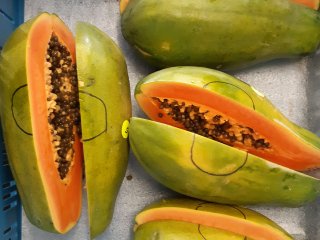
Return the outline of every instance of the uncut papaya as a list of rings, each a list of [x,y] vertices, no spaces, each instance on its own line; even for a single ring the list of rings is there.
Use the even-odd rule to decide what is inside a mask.
[[[44,230],[52,232],[67,233],[77,222],[81,213],[83,162],[85,156],[86,188],[88,192],[88,204],[91,237],[95,237],[105,229],[111,219],[116,196],[126,168],[128,153],[128,143],[121,133],[122,123],[131,116],[131,108],[128,79],[125,61],[117,46],[103,33],[90,24],[78,23],[76,40],[65,24],[54,14],[43,13],[18,27],[5,44],[0,57],[0,111],[6,149],[9,162],[25,212],[31,223]]]
[[[135,221],[136,223],[134,230],[134,240],[150,240],[154,239],[163,240],[167,240],[171,239],[178,240],[199,240],[208,239],[231,240],[241,240],[245,239],[258,240],[292,240],[293,238],[282,228],[274,222],[261,214],[252,210],[238,206],[217,204],[191,199],[166,199],[148,206],[136,215]]]
[[[311,132],[298,126],[290,121],[273,106],[263,95],[247,84],[229,75],[215,70],[199,67],[173,67],[153,73],[141,80],[137,85],[135,91],[135,97],[140,107],[152,121],[133,117],[130,124],[130,141],[133,152],[145,169],[157,180],[166,186],[180,193],[203,200],[235,204],[247,204],[270,203],[292,206],[301,205],[316,198],[319,194],[320,180],[295,171],[319,168],[320,164],[320,138]]]
[[[162,0],[122,0],[121,7],[121,27],[123,36],[143,58],[153,65],[160,68],[185,65],[202,66],[219,69],[238,69],[274,59],[295,57],[313,53],[319,47],[320,35],[319,27],[320,23],[319,12],[303,5],[290,0],[237,0],[217,0],[213,1],[205,0],[198,1],[188,0],[174,0],[170,1]]]

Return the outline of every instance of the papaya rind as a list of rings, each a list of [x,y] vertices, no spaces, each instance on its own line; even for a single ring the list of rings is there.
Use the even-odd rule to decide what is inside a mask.
[[[241,236],[231,232],[227,225],[223,227],[221,233],[218,228],[206,227],[206,222],[194,224],[188,219],[183,217],[183,211],[192,211],[194,215],[203,212],[224,215],[230,218],[231,222],[234,219],[239,219],[244,225],[248,224],[250,225],[263,227],[267,231],[271,231],[275,233],[279,236],[279,239],[293,239],[284,229],[267,217],[257,212],[247,208],[236,206],[204,202],[199,200],[183,198],[178,199],[167,199],[151,204],[137,214],[135,219],[136,223],[135,236],[141,236],[146,238],[138,238],[135,240],[148,239],[146,234],[150,234],[155,227],[158,229],[158,233],[162,238],[164,233],[175,237],[172,239],[184,239],[180,237],[188,237],[191,235],[203,239],[203,234],[212,234],[213,238],[218,236],[222,237],[221,239],[241,239],[248,239],[247,236]],[[172,210],[178,210],[181,214],[180,216],[176,216],[172,219],[157,219],[156,215],[158,210],[162,210],[170,212]],[[150,221],[144,215],[151,215],[155,214],[155,220]],[[142,233],[138,233],[141,229],[138,228],[142,228]],[[170,235],[170,229],[174,229],[173,230]]]
[[[200,225],[187,222],[168,220],[164,221],[157,221],[145,223],[137,227],[134,234],[134,240],[152,240],[156,235],[159,240],[173,239],[176,240],[199,240],[208,239],[231,240],[244,240],[244,237],[233,233],[215,228]]]
[[[128,158],[129,147],[128,140],[122,137],[121,130],[123,122],[130,119],[131,115],[130,89],[127,70],[125,60],[119,48],[107,35],[97,28],[92,25],[87,23],[79,22],[76,27],[76,42],[77,66],[79,85],[82,134],[85,164],[86,183],[88,198],[88,209],[90,228],[90,237],[94,238],[103,232],[111,221],[114,209],[116,198],[126,170]],[[96,104],[91,105],[92,99],[95,99]],[[93,132],[99,133],[94,136],[90,135]]]
[[[231,204],[268,204],[295,207],[314,200],[320,193],[320,183],[318,179],[306,175],[264,160],[258,157],[190,132],[164,124],[139,118],[131,118],[129,136],[131,147],[137,159],[149,174],[162,184],[175,191],[188,196],[208,201]]]
[[[121,15],[121,27],[124,38],[134,47],[138,54],[152,65],[162,68],[166,67],[187,65],[196,66],[203,66],[220,69],[237,69],[273,59],[295,57],[314,52],[318,47],[320,38],[318,13],[314,10],[288,0],[268,0],[264,1],[254,0],[241,0],[237,1],[229,0],[208,1],[176,0],[171,1],[161,0],[131,0]]]

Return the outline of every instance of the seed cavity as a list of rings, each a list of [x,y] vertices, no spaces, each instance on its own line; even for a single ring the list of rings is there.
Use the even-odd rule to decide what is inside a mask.
[[[201,107],[192,104],[188,104],[183,101],[179,101],[172,99],[152,97],[152,100],[156,103],[160,110],[158,114],[158,118],[163,118],[165,115],[177,122],[185,129],[189,131],[231,146],[241,147],[245,149],[251,149],[253,148],[261,150],[265,150],[271,148],[271,146],[267,139],[248,126],[244,126],[218,112],[211,112],[206,109],[201,109]]]
[[[61,180],[65,179],[73,164],[74,150],[73,145],[75,141],[75,133],[81,134],[80,121],[78,84],[76,66],[72,61],[71,55],[67,48],[59,40],[54,32],[51,37],[47,48],[45,73],[46,77],[46,93],[47,99],[48,121],[52,144],[54,152],[54,160]]]

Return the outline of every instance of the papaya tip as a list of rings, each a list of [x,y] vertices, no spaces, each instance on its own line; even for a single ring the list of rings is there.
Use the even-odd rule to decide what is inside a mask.
[[[130,0],[120,0],[120,4],[119,2],[120,8],[120,14],[122,14],[125,10]]]

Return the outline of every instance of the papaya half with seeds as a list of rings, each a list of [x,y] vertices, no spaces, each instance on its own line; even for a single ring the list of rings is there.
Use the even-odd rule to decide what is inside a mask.
[[[109,37],[93,26],[83,23],[78,23],[76,40],[64,23],[54,14],[43,13],[18,27],[5,44],[0,57],[0,111],[6,149],[10,166],[17,184],[18,191],[26,214],[31,223],[46,231],[64,233],[71,229],[77,222],[81,213],[83,158],[85,156],[86,189],[88,193],[88,204],[91,237],[95,237],[103,231],[109,223],[113,212],[114,202],[125,172],[128,154],[128,142],[121,134],[122,122],[131,117],[131,107],[128,78],[125,61],[118,48]],[[119,109],[117,104],[122,104]]]
[[[312,53],[319,47],[320,35],[319,27],[320,23],[319,12],[290,0],[237,0],[217,0],[213,1],[205,0],[198,1],[188,0],[122,0],[120,7],[122,12],[121,17],[121,27],[123,36],[134,49],[149,63],[160,68],[175,66],[202,66],[219,69],[238,69],[274,59],[296,57]]]
[[[237,206],[216,204],[190,199],[171,199],[152,204],[138,213],[135,219],[136,223],[135,229],[134,240],[153,240],[151,239],[166,240],[172,239],[179,240],[202,240],[206,239],[233,240],[243,240],[247,239],[256,240],[292,240],[293,238],[283,229],[274,222],[268,218],[255,211],[245,208]]]
[[[174,67],[159,71],[149,75],[138,83],[135,90],[135,97],[140,107],[153,121],[136,118],[132,118],[129,137],[133,151],[140,162],[153,177],[171,189],[186,195],[205,200],[226,203],[246,204],[269,203],[296,206],[315,199],[319,194],[320,180],[306,175],[293,170],[305,170],[319,167],[320,161],[320,140],[316,135],[292,123],[283,115],[259,92],[247,84],[229,75],[215,70],[198,67]]]

